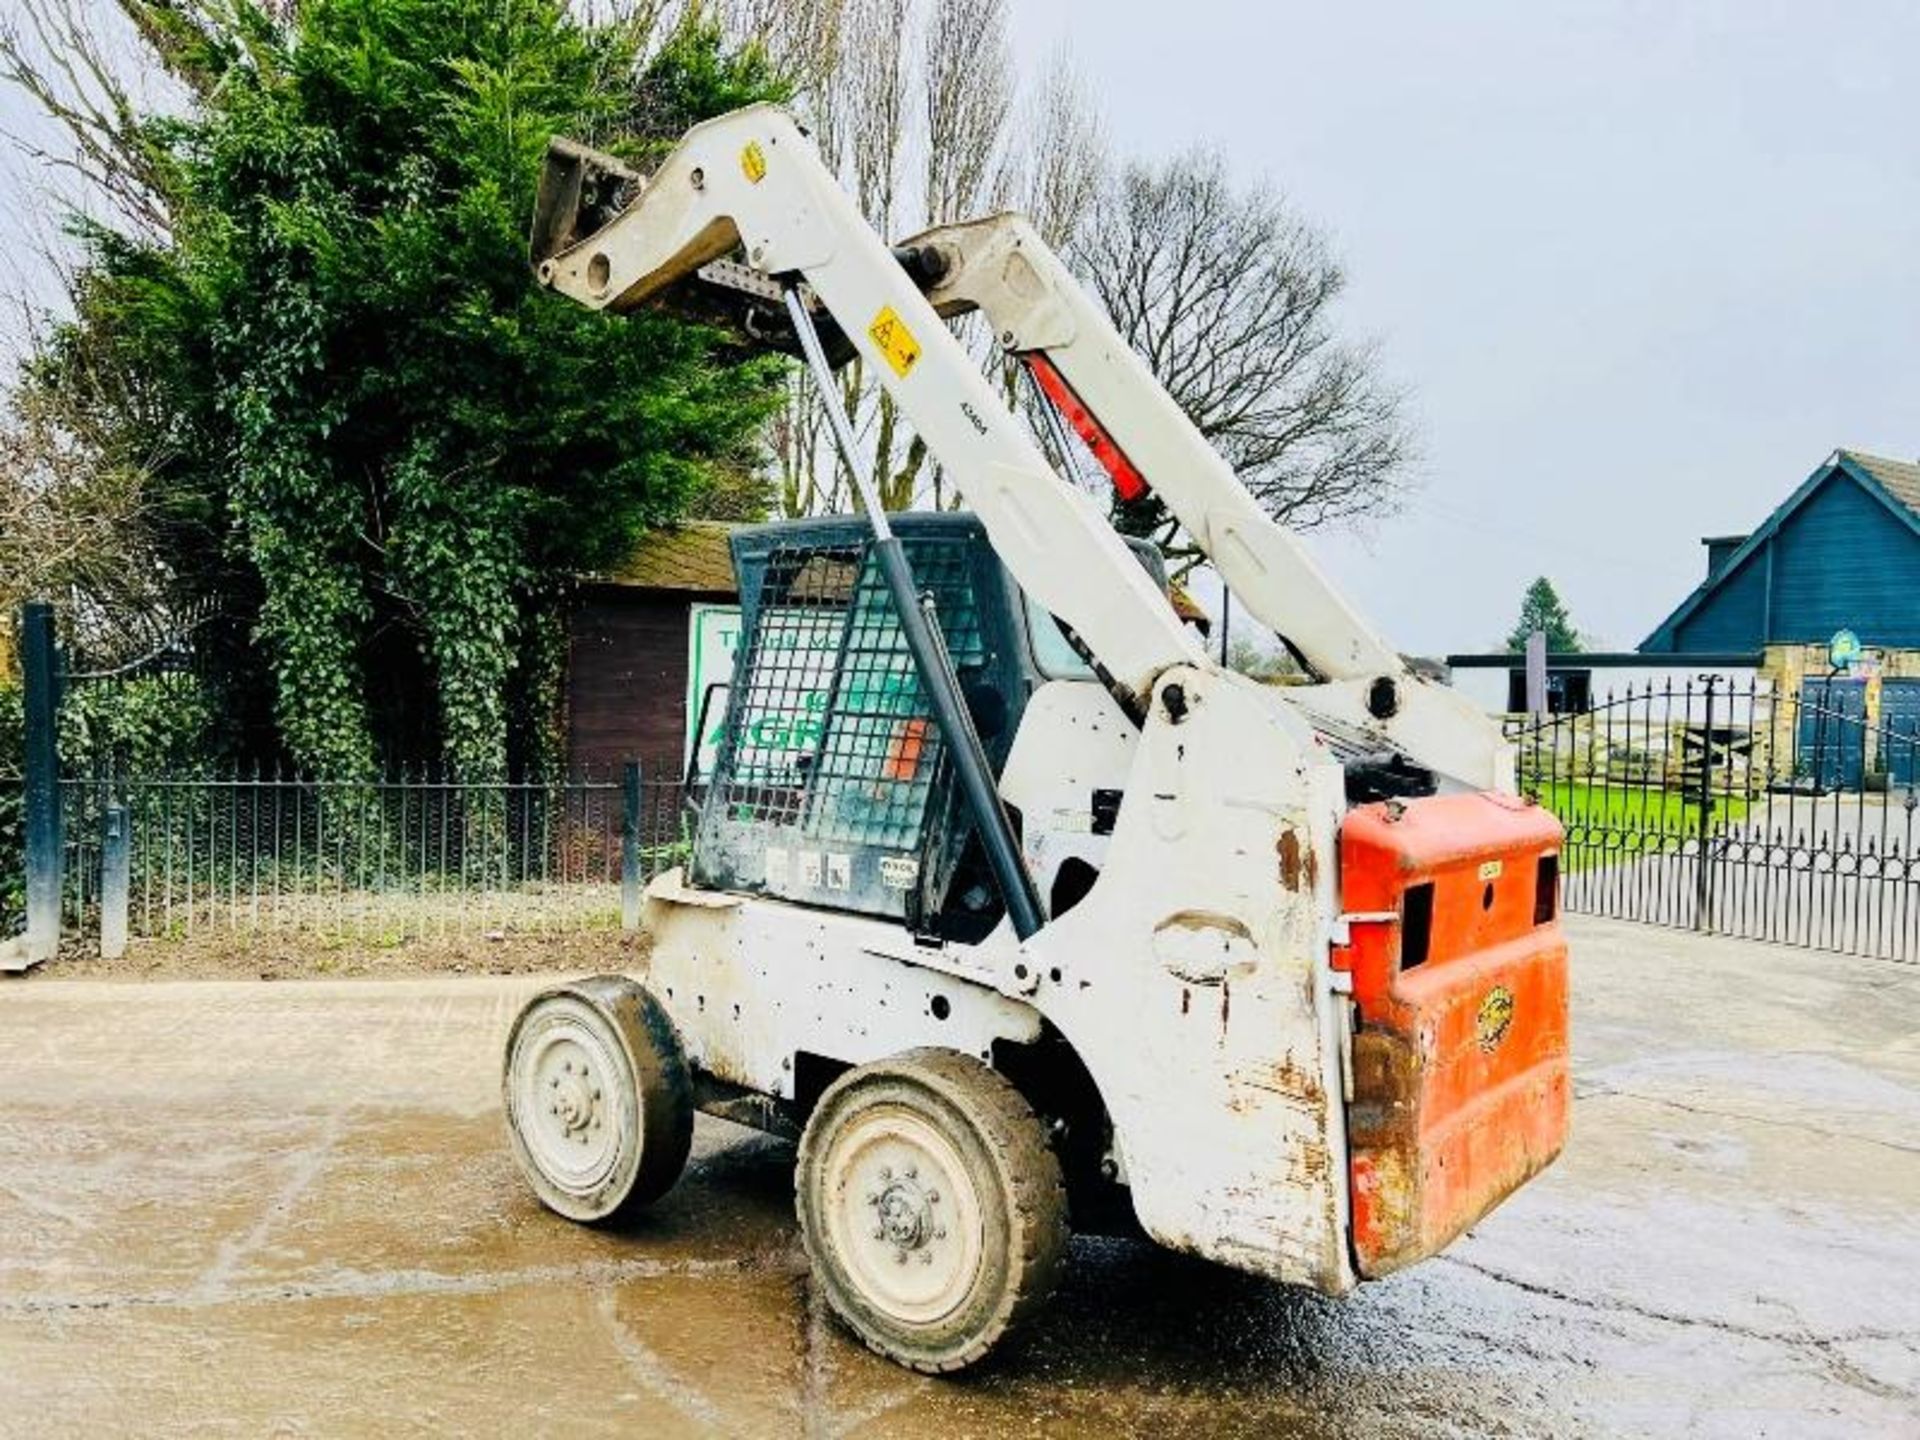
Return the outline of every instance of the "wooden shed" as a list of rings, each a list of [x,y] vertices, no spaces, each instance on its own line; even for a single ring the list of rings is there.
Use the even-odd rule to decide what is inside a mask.
[[[734,526],[723,522],[696,521],[648,535],[618,572],[581,578],[570,620],[566,691],[569,764],[576,771],[608,772],[634,758],[650,766],[671,765],[677,773],[686,751],[691,657],[697,621],[703,607],[735,605],[738,594],[727,540]]]

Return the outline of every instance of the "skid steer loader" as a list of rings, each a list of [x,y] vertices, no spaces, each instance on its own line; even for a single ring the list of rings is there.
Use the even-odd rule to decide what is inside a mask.
[[[929,1373],[968,1367],[1041,1303],[1062,1264],[1068,1228],[1123,1233],[1331,1295],[1436,1253],[1558,1154],[1568,1118],[1566,952],[1556,914],[1559,825],[1514,792],[1513,757],[1492,722],[1450,691],[1417,679],[1257,505],[1028,225],[1012,214],[938,229],[891,249],[873,234],[787,114],[758,105],[697,126],[651,177],[557,140],[542,181],[531,246],[540,283],[598,310],[670,305],[802,357],[816,380],[864,516],[754,527],[734,538],[743,631],[711,773],[689,778],[690,860],[648,886],[641,971],[562,985],[535,998],[512,1024],[503,1091],[513,1152],[542,1202],[574,1221],[600,1222],[661,1197],[684,1167],[696,1109],[795,1137],[798,1221],[820,1285],[836,1314],[877,1352]],[[1159,561],[1117,537],[1083,490],[1062,480],[944,321],[975,310],[1127,495],[1154,489],[1247,609],[1285,638],[1310,683],[1263,687],[1212,662],[1170,606]],[[887,389],[969,504],[968,514],[887,516],[863,481],[832,367],[856,354]]]

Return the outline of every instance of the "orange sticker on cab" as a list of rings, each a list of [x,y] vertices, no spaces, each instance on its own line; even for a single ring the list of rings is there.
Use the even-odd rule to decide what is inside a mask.
[[[919,344],[906,324],[890,306],[883,306],[869,327],[869,335],[882,355],[898,377],[905,378],[920,357],[921,351]]]

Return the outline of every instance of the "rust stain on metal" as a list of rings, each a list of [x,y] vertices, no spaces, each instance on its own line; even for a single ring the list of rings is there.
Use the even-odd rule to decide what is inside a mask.
[[[1304,850],[1297,831],[1288,828],[1280,836],[1277,847],[1279,858],[1279,872],[1281,885],[1290,892],[1298,892],[1305,872]]]
[[[1321,1105],[1326,1098],[1321,1075],[1317,1069],[1297,1063],[1290,1055],[1274,1063],[1271,1068],[1276,1088],[1311,1105]]]
[[[1333,1168],[1330,1154],[1325,1142],[1308,1138],[1299,1145],[1294,1154],[1290,1177],[1294,1183],[1304,1186],[1318,1193],[1331,1193],[1327,1184]]]
[[[1375,1275],[1388,1273],[1421,1253],[1419,1188],[1420,1168],[1419,1101],[1424,1066],[1419,1049],[1405,1035],[1369,1027],[1354,1035],[1352,1046],[1354,1097],[1348,1116],[1349,1147],[1364,1159],[1355,1166],[1355,1198],[1360,1230],[1371,1243],[1366,1272]]]
[[[1232,1078],[1236,1085],[1280,1096],[1293,1104],[1308,1108],[1317,1108],[1325,1102],[1325,1092],[1318,1073],[1297,1063],[1290,1056],[1235,1072]]]

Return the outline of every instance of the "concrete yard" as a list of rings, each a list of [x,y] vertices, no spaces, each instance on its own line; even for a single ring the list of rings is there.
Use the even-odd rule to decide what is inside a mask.
[[[1034,1331],[981,1372],[959,1381],[922,1380],[872,1357],[837,1328],[810,1293],[792,1221],[789,1147],[703,1120],[692,1170],[657,1213],[621,1234],[578,1229],[539,1209],[514,1172],[500,1130],[496,1069],[506,1023],[537,978],[159,983],[31,981],[0,984],[0,1435],[892,1435],[1920,1435],[1920,968],[1575,919],[1577,1101],[1573,1144],[1561,1163],[1442,1258],[1338,1303],[1318,1300],[1129,1243],[1078,1241],[1064,1289]]]

